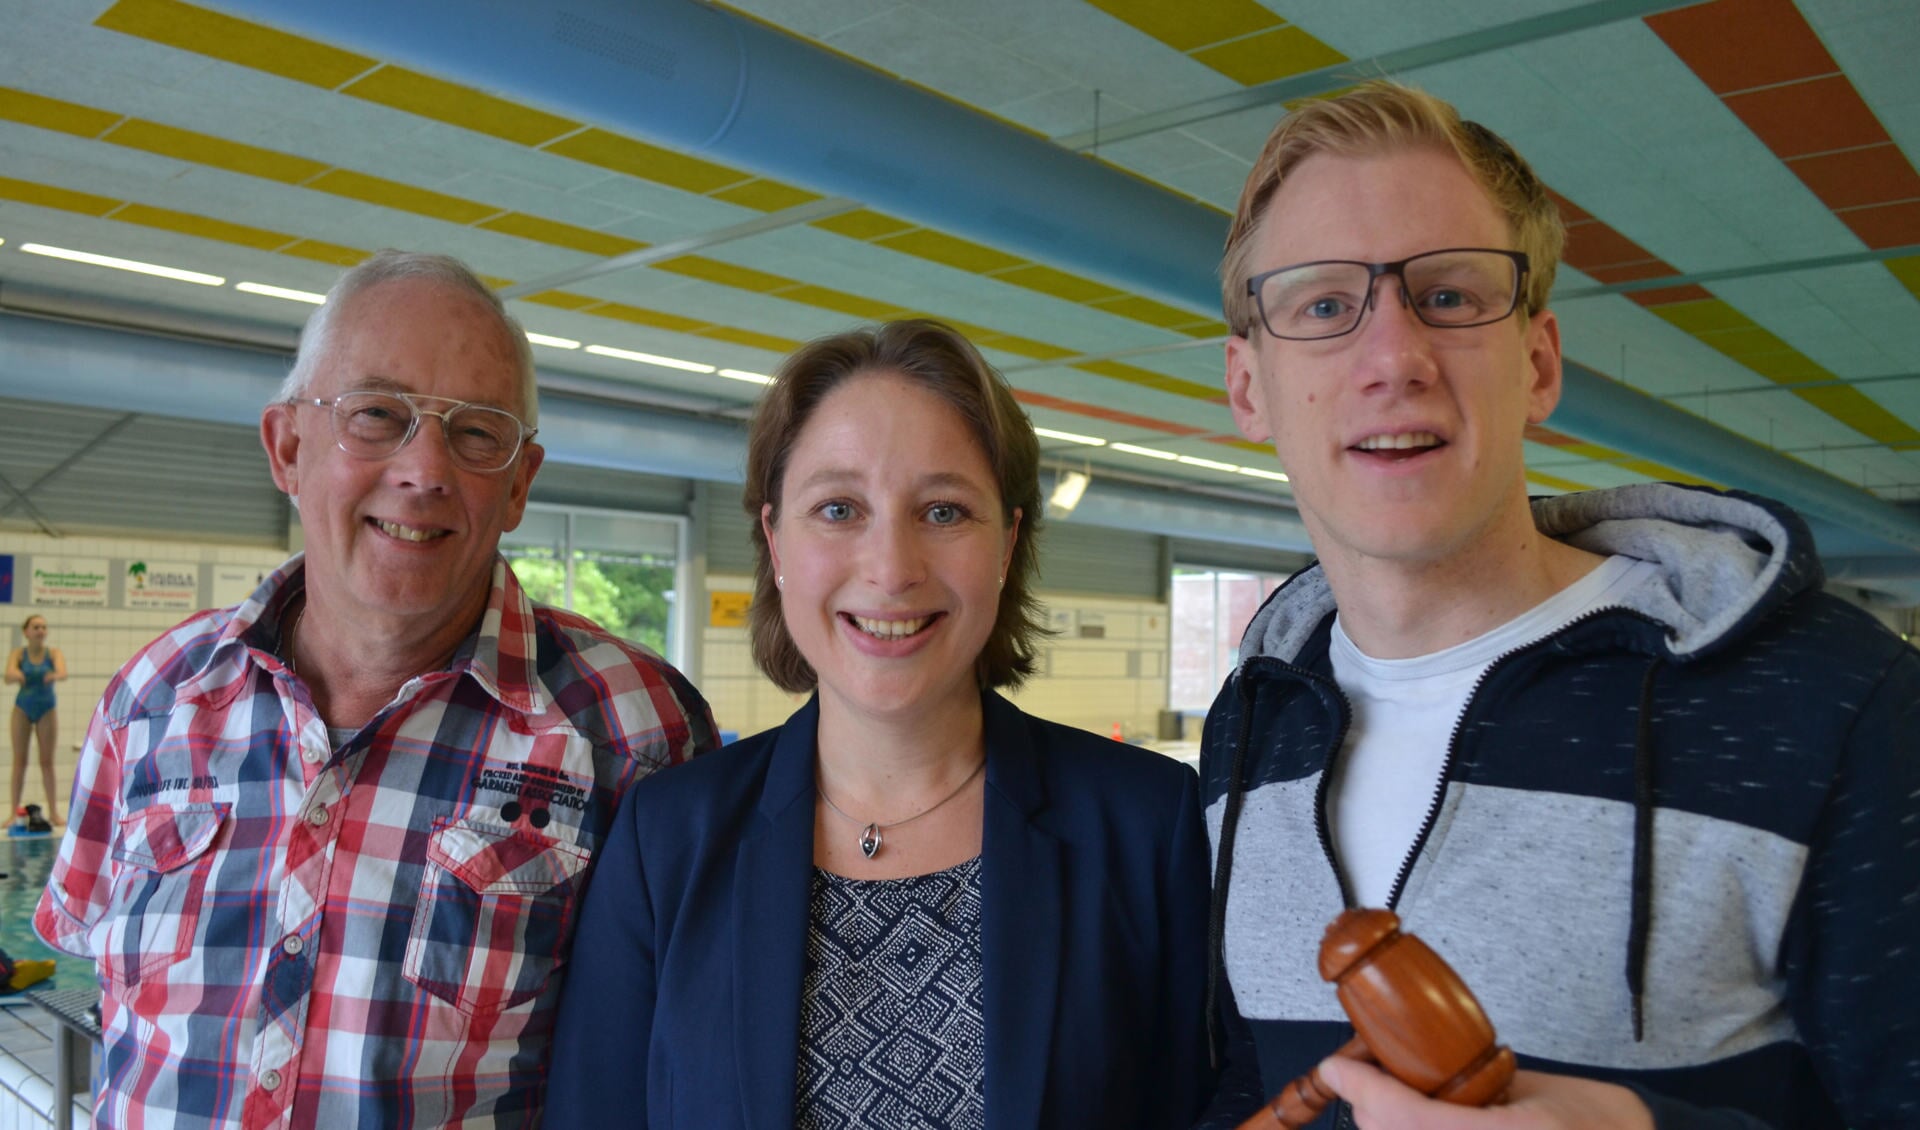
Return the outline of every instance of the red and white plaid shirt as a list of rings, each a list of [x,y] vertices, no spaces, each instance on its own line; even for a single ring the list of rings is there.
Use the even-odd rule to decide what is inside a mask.
[[[712,747],[715,733],[707,706],[685,679],[654,654],[609,636],[583,617],[529,603],[505,560],[497,562],[485,617],[446,670],[413,678],[364,728],[335,740],[279,654],[282,612],[305,585],[297,556],[238,608],[199,614],[144,649],[111,682],[92,720],[79,766],[68,831],[34,924],[51,946],[95,960],[103,988],[104,1064],[95,1125],[148,1129],[216,1127],[523,1126],[538,1120],[560,978],[585,879],[624,791],[641,776]]]

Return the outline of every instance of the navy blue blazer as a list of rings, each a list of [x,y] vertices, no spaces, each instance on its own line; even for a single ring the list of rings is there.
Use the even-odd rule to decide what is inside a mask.
[[[1209,862],[1193,770],[1171,759],[1028,716],[991,692],[983,694],[987,758],[981,880],[985,1026],[985,1114],[989,1130],[1044,1127],[1161,1128],[1188,1126],[1207,1096],[1204,995]],[[817,703],[809,703],[782,726],[646,779],[628,792],[593,874],[573,947],[551,1060],[546,1126],[777,1130],[793,1126],[814,822]]]

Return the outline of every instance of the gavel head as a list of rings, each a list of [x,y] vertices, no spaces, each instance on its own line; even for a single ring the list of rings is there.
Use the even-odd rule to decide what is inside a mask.
[[[1461,1105],[1484,1106],[1505,1092],[1516,1065],[1511,1052],[1496,1043],[1494,1030],[1477,1000],[1458,975],[1422,940],[1400,932],[1396,914],[1382,909],[1348,909],[1328,927],[1318,959],[1322,978],[1336,983],[1339,999],[1369,1052],[1392,1075],[1425,1094]]]

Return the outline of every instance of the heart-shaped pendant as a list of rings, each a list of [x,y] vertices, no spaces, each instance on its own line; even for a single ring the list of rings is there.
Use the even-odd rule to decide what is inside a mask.
[[[868,823],[863,830],[859,842],[860,848],[867,859],[872,859],[882,847],[882,838],[879,826],[874,823]]]

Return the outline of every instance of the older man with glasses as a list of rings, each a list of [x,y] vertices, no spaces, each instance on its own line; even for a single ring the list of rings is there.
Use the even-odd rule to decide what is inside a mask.
[[[87,734],[68,833],[35,922],[51,945],[98,962],[106,1046],[95,1125],[192,1127],[521,1126],[538,1121],[549,1037],[578,900],[620,796],[638,778],[712,746],[713,722],[701,697],[660,658],[566,613],[530,603],[497,546],[521,519],[540,459],[533,362],[523,332],[477,276],[447,257],[386,251],[344,275],[309,324],[282,394],[263,413],[261,431],[275,481],[299,507],[306,546],[239,607],[196,615],[144,649],[111,682]]]
[[[1731,492],[1650,483],[1529,501],[1523,447],[1528,427],[1546,420],[1561,391],[1560,327],[1547,303],[1564,234],[1553,198],[1511,147],[1434,97],[1376,82],[1300,108],[1274,131],[1245,188],[1223,263],[1229,406],[1248,439],[1273,443],[1320,561],[1290,580],[1256,615],[1203,733],[1202,789],[1216,850],[1211,994],[1229,1074],[1208,1126],[1232,1126],[1354,1035],[1316,957],[1326,924],[1348,906],[1390,907],[1464,976],[1522,1065],[1502,1111],[1451,1108],[1349,1057],[1328,1060],[1321,1077],[1352,1109],[1326,1119],[1369,1127],[1920,1126],[1920,965],[1905,957],[1920,932],[1920,657],[1863,613],[1825,594],[1806,525],[1781,504]]]

